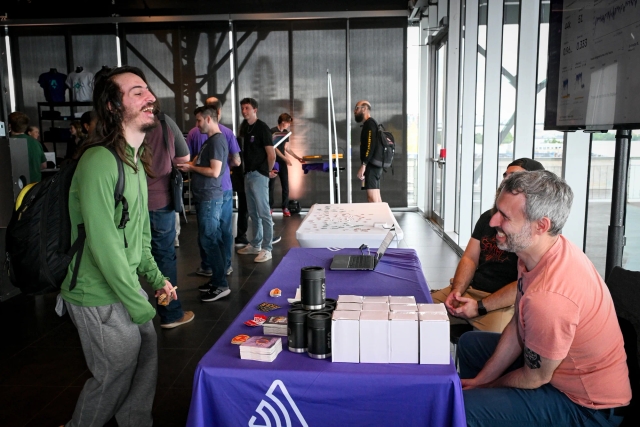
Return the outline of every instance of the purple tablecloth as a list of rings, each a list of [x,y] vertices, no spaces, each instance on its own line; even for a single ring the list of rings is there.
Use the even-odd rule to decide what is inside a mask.
[[[195,374],[193,392],[187,425],[192,426],[379,426],[402,425],[439,426],[466,426],[460,381],[452,361],[449,365],[331,363],[330,359],[318,360],[286,350],[286,337],[282,338],[283,350],[274,362],[240,360],[238,346],[229,342],[237,334],[261,335],[262,327],[251,328],[242,324],[258,312],[257,305],[265,301],[283,306],[269,315],[286,315],[288,304],[285,298],[292,297],[299,283],[300,269],[305,266],[323,266],[326,271],[326,290],[328,298],[337,298],[338,294],[415,296],[418,303],[432,302],[418,257],[412,249],[388,249],[375,271],[346,272],[328,270],[334,254],[358,254],[358,249],[345,249],[338,252],[314,248],[292,248],[265,283],[208,353],[200,361]],[[276,287],[283,291],[283,297],[271,298],[268,291]]]

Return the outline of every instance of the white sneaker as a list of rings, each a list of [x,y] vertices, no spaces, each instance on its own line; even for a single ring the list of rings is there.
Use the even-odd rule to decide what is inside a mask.
[[[250,244],[249,244],[244,247],[238,250],[237,253],[242,255],[247,254],[258,254],[262,251],[260,247],[254,247]]]
[[[176,237],[174,241],[174,247],[177,248],[180,246],[179,243],[179,241],[177,237]]]
[[[229,276],[231,273],[232,275],[233,270],[234,269],[230,266],[226,271],[226,275]]]
[[[254,260],[254,262],[260,262],[258,263],[265,262],[272,259],[272,256],[271,251],[263,250],[261,250],[258,255]]]

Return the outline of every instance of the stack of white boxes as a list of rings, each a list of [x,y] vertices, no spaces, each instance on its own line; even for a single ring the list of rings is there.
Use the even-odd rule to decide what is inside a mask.
[[[416,304],[414,296],[368,296],[340,295],[332,319],[332,362],[367,363],[399,363],[450,364],[449,341],[449,322],[446,310],[443,304]]]

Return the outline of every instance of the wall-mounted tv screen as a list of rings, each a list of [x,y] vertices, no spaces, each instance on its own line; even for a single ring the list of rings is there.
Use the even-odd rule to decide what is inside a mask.
[[[591,130],[640,129],[640,7],[638,0],[551,0],[545,121],[544,128],[548,130]]]

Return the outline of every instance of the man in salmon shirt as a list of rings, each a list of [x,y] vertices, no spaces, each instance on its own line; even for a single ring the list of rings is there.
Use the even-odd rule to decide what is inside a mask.
[[[632,397],[622,336],[609,290],[593,265],[582,251],[560,234],[568,216],[573,198],[572,190],[563,179],[548,171],[516,172],[500,185],[496,202],[496,211],[489,224],[497,230],[498,248],[518,254],[518,283],[514,317],[501,334],[486,332],[468,332],[459,339],[458,351],[467,421],[468,426],[528,425],[589,426],[619,426]]]

